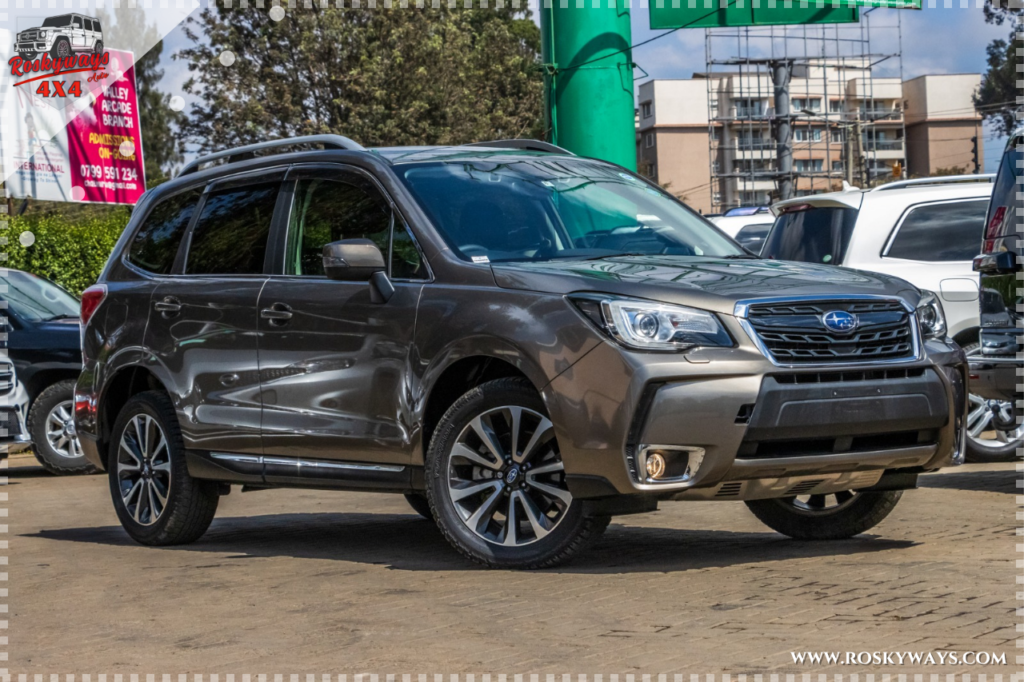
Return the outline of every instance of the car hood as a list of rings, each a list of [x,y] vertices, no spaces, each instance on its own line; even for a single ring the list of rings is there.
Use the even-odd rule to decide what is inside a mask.
[[[885,275],[832,266],[772,260],[740,260],[663,256],[632,256],[580,261],[568,260],[520,263],[496,263],[491,266],[498,287],[561,294],[577,292],[599,292],[692,306],[732,315],[736,301],[762,298],[805,296],[877,295],[902,297],[915,306],[920,294],[909,282]]]

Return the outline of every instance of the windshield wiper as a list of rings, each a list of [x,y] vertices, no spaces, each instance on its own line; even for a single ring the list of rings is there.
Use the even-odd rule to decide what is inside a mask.
[[[53,321],[67,319],[76,319],[80,316],[76,315],[69,314],[63,313],[65,314],[58,314],[51,317],[46,318],[45,321]]]
[[[736,260],[741,259],[757,259],[757,260],[761,259],[757,256],[746,254],[729,254],[731,255],[721,256],[722,259]]]
[[[654,255],[652,254],[637,252],[626,252],[624,253],[610,254],[585,258],[584,260],[589,261],[599,260],[611,258],[632,257]]]

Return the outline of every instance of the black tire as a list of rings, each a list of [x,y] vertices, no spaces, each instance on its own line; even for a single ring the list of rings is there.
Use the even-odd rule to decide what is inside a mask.
[[[114,425],[108,458],[108,469],[111,495],[117,515],[127,533],[139,544],[157,546],[191,543],[201,537],[212,522],[219,502],[217,483],[192,478],[188,472],[180,429],[170,400],[166,394],[158,391],[148,391],[132,397],[123,408]],[[122,496],[122,485],[131,483],[130,479],[123,478],[119,470],[119,460],[129,463],[134,459],[127,451],[121,452],[121,442],[133,419],[138,416],[143,421],[150,418],[157,424],[165,437],[167,457],[164,458],[158,445],[152,448],[151,464],[160,457],[160,467],[166,462],[169,467],[169,475],[164,475],[167,485],[163,488],[166,495],[165,505],[155,514],[155,521],[147,522],[143,512],[137,520]],[[152,480],[156,480],[157,464],[152,464]],[[143,504],[136,502],[136,509]]]
[[[94,54],[100,54],[100,56],[103,52],[103,48],[104,48],[102,41],[97,41],[97,42],[94,46],[93,50]]]
[[[404,496],[411,508],[420,516],[427,520],[433,521],[434,519],[426,495],[422,493],[404,494]]]
[[[53,384],[42,391],[33,402],[28,417],[28,427],[35,457],[44,469],[53,475],[69,475],[98,473],[99,469],[89,462],[82,453],[76,442],[66,441],[67,432],[60,438],[66,442],[60,444],[62,449],[58,450],[48,436],[48,431],[56,425],[50,423],[52,414],[54,419],[60,418],[58,412],[71,417],[73,412],[74,388],[76,383],[74,379],[67,379]]]
[[[38,53],[33,51],[31,52],[22,52],[18,54],[22,59],[27,61],[31,61],[35,59]]]
[[[426,460],[427,497],[434,517],[443,535],[459,552],[474,562],[491,568],[520,569],[548,568],[568,562],[600,536],[609,523],[609,517],[592,517],[584,515],[581,500],[572,499],[558,510],[556,523],[543,537],[538,533],[524,544],[505,546],[486,539],[470,529],[460,515],[449,489],[449,463],[458,438],[476,417],[506,406],[519,407],[546,418],[546,411],[542,400],[529,382],[518,378],[506,378],[487,382],[469,391],[455,402],[442,417],[432,437]],[[554,461],[560,462],[555,438],[551,436],[535,449],[539,453],[543,447],[548,469]],[[509,479],[495,472],[493,479],[479,479],[486,483],[493,482],[499,490]],[[564,472],[544,475],[560,477],[564,487]],[[538,475],[523,473],[522,480]],[[513,498],[510,505],[523,509]],[[524,533],[529,533],[529,525],[523,525]],[[563,487],[559,494],[568,493]]]
[[[854,493],[850,500],[832,510],[816,511],[809,512],[798,508],[794,502],[797,498],[783,498],[747,501],[746,505],[755,516],[766,525],[778,532],[798,540],[832,540],[845,539],[867,531],[882,521],[892,510],[902,495],[902,491]]]

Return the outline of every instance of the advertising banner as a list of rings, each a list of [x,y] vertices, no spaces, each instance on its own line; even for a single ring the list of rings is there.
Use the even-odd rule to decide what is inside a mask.
[[[8,62],[12,77],[8,80],[5,134],[12,131],[15,139],[4,143],[4,164],[8,195],[19,198],[28,197],[51,201],[135,204],[145,190],[141,135],[132,52],[104,49],[101,53],[72,54],[64,59],[50,58],[49,54],[11,56]]]

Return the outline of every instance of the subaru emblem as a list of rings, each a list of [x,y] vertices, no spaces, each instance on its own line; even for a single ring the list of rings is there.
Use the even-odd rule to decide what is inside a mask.
[[[824,314],[821,319],[823,324],[827,330],[837,333],[844,334],[850,333],[857,329],[859,325],[859,320],[857,316],[851,313],[844,311],[829,311]]]

